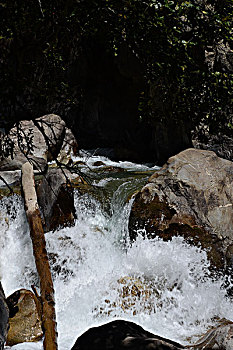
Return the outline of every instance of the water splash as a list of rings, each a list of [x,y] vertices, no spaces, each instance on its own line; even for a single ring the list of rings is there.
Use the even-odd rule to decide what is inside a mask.
[[[114,178],[116,190],[110,202],[110,210],[106,212],[99,201],[87,194],[75,196],[77,219],[75,226],[46,234],[47,247],[54,281],[59,340],[59,349],[69,350],[77,337],[89,327],[118,318],[132,320],[154,333],[184,343],[190,338],[195,341],[195,336],[204,333],[207,327],[214,324],[216,317],[232,319],[232,304],[222,288],[223,278],[213,280],[208,272],[209,263],[205,252],[196,247],[191,247],[178,237],[167,243],[158,239],[146,240],[139,236],[136,242],[131,245],[127,242],[128,232],[128,219],[132,200],[125,201],[142,183],[142,179],[133,180],[130,176],[128,180]],[[3,234],[1,236],[1,273],[3,286],[7,295],[19,288],[30,288],[31,284],[38,284],[28,227],[21,200],[16,196],[1,202],[1,218],[0,223]],[[13,349],[42,349],[41,342],[37,344],[24,343],[11,348]],[[102,182],[101,186],[109,186],[110,182]]]

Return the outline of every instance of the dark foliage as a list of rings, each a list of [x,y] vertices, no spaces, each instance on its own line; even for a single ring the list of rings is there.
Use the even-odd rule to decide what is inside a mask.
[[[137,117],[144,123],[166,122],[170,117],[178,123],[184,123],[204,136],[206,132],[231,134],[232,130],[233,44],[232,20],[233,4],[232,0],[196,0],[192,1],[150,0],[110,0],[90,1],[81,0],[53,1],[31,0],[27,1],[1,0],[0,5],[0,13],[2,20],[0,31],[0,74],[1,78],[0,91],[0,121],[7,130],[17,120],[37,117],[49,112],[59,113],[67,116],[74,106],[82,108],[83,86],[76,81],[75,87],[70,82],[70,67],[79,57],[89,41],[99,43],[113,58],[118,56],[119,49],[123,43],[127,45],[144,67],[145,89],[141,91]]]

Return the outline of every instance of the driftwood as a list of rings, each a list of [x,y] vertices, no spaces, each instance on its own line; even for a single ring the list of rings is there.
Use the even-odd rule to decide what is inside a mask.
[[[44,343],[43,341],[44,350],[57,350],[57,343],[56,322],[55,307],[53,283],[49,263],[46,249],[46,245],[40,212],[38,206],[34,180],[33,167],[28,161],[22,167],[22,188],[24,196],[25,209],[27,218],[29,224],[34,256],[37,269],[40,281],[40,288],[42,307],[42,326],[44,334]]]

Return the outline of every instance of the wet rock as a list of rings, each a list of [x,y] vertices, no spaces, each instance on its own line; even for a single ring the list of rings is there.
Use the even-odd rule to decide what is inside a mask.
[[[159,294],[149,281],[142,280],[139,278],[128,276],[126,276],[121,278],[117,281],[118,285],[113,287],[117,292],[114,299],[112,300],[106,298],[102,304],[97,308],[93,311],[96,313],[96,316],[114,314],[115,310],[120,308],[126,313],[129,311],[131,315],[136,315],[140,311],[138,305],[138,301],[140,304],[140,308],[143,312],[147,312],[149,314],[154,311],[155,297],[159,298]]]
[[[80,160],[73,163],[74,166],[81,166],[79,167],[83,166],[87,166],[87,164],[83,161]]]
[[[9,327],[9,310],[6,301],[4,292],[0,281],[0,350],[3,350],[4,348],[4,344],[6,340],[7,334]]]
[[[189,349],[193,350],[232,350],[233,348],[233,322],[227,321],[223,324],[207,332],[195,345]]]
[[[155,335],[145,330],[140,326],[132,322],[120,320],[116,320],[98,327],[94,327],[90,329],[83,334],[79,337],[74,345],[71,350],[121,350],[125,349],[138,350],[147,350],[151,349],[158,350],[174,350],[185,349],[182,345],[172,341]]]
[[[12,346],[19,343],[26,342],[30,342],[39,341],[43,336],[41,325],[41,316],[40,303],[34,294],[28,290],[22,289],[15,292],[7,298],[7,302],[9,306],[10,312],[10,328],[8,334],[7,341],[7,345]]]
[[[42,213],[44,221],[44,228],[45,232],[56,229],[59,227],[70,226],[74,224],[75,214],[73,191],[70,181],[71,181],[72,174],[63,169],[54,169],[50,168],[48,172],[43,178],[37,186],[37,191],[38,203]],[[78,178],[77,174],[75,177]]]
[[[108,173],[115,173],[124,172],[125,170],[124,168],[113,166],[105,166],[103,167],[99,168],[101,169],[96,169],[95,172]]]
[[[104,166],[105,164],[101,161],[97,161],[93,163],[93,166],[98,166],[96,167],[100,166]]]
[[[158,171],[150,177],[149,182],[136,196],[130,215],[129,228],[131,241],[135,239],[139,229],[146,229],[146,235],[149,237],[159,236],[165,240],[168,240],[177,235],[182,236],[190,243],[200,245],[207,250],[208,256],[213,265],[219,268],[223,268],[232,257],[226,257],[226,251],[233,241],[233,189],[232,185],[233,175],[233,163],[218,157],[214,152],[192,149],[188,149],[175,156],[170,158],[166,164]]]

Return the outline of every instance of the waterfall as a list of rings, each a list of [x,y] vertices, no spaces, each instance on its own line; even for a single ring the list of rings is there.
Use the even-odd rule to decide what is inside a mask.
[[[147,181],[149,167],[129,163],[112,163],[106,158],[88,157],[88,172],[95,169],[94,161],[100,159],[108,165],[124,168],[124,172],[110,173],[103,178],[96,176],[93,182],[97,195],[75,192],[75,203],[77,219],[74,227],[65,228],[46,234],[46,242],[54,283],[55,291],[59,350],[70,350],[77,337],[90,327],[118,318],[134,321],[152,332],[184,344],[194,341],[219,319],[223,318],[232,319],[233,303],[227,297],[223,286],[223,277],[213,278],[209,272],[209,264],[206,253],[197,247],[190,246],[180,237],[173,238],[169,243],[158,239],[150,240],[144,239],[139,235],[137,241],[131,244],[128,239],[128,220],[132,201],[129,197]],[[7,296],[19,288],[31,289],[32,284],[38,286],[38,279],[35,266],[28,226],[24,212],[22,200],[16,196],[3,199],[0,203],[1,249],[0,275],[5,292]],[[19,344],[10,348],[25,350],[42,349],[42,342]],[[106,196],[101,199],[101,192]]]

